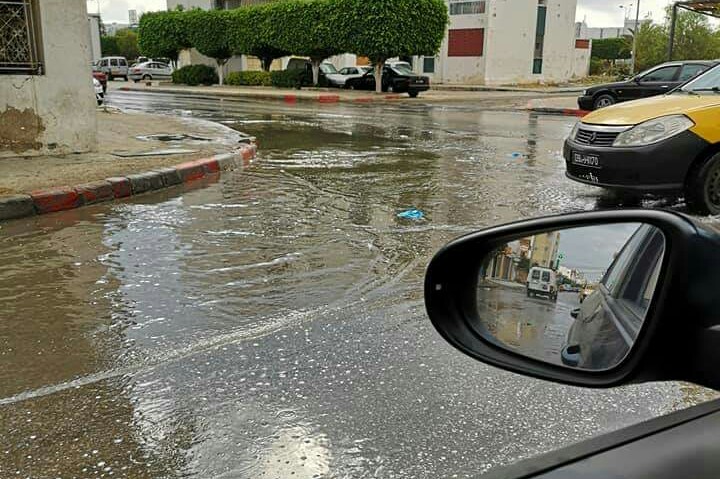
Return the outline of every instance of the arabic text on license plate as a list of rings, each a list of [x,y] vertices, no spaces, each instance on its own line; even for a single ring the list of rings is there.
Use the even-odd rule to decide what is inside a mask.
[[[589,154],[585,154],[577,152],[572,152],[572,163],[576,165],[581,166],[592,168],[600,169],[601,167],[599,157],[598,155]]]

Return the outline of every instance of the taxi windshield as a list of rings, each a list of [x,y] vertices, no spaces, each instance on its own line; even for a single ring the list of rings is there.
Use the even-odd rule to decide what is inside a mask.
[[[713,92],[717,93],[720,92],[720,69],[716,66],[685,85],[680,90],[688,93],[705,92]]]

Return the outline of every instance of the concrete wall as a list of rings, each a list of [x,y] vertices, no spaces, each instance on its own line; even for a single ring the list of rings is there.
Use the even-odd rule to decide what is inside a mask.
[[[485,77],[485,83],[491,85],[513,83],[526,83],[534,80],[532,72],[537,15],[537,0],[495,0],[490,2],[488,10],[489,14],[489,25],[486,35],[486,43],[485,54],[486,58]]]
[[[85,0],[41,0],[40,4],[41,46],[45,66],[43,75],[0,75],[0,156],[13,156],[19,153],[27,154],[41,152],[65,153],[90,151],[96,147],[96,104],[92,83],[88,20]]]
[[[533,75],[537,80],[547,82],[565,82],[573,76],[575,61],[575,37],[574,26],[576,14],[576,0],[548,0],[547,4],[548,8],[544,51],[543,70],[541,75]]]
[[[591,41],[590,48],[586,49],[576,48],[574,54],[574,60],[572,76],[574,78],[583,78],[589,75],[590,68],[592,45]]]
[[[448,33],[447,31],[436,63],[435,74],[430,76],[432,81],[444,83],[467,84],[480,84],[484,83],[486,67],[486,57],[488,49],[487,41],[488,15],[484,14],[476,15],[452,15],[449,29],[470,29],[481,28],[485,29],[485,41],[484,48],[485,56],[448,57]]]

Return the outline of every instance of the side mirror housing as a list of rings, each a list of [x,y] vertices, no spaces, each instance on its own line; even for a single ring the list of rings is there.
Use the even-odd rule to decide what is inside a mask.
[[[517,373],[571,385],[601,388],[658,380],[681,380],[720,390],[720,375],[715,366],[720,357],[720,234],[677,212],[644,209],[634,210],[585,212],[531,220],[491,228],[457,239],[439,251],[428,267],[425,282],[425,298],[428,315],[439,334],[458,350],[482,362]],[[577,293],[550,290],[551,272],[575,277],[575,283],[593,285],[580,305]],[[597,245],[610,244],[617,235],[618,242],[604,253],[608,264],[583,263],[593,256],[577,257]],[[616,324],[618,334],[610,338],[601,325]]]

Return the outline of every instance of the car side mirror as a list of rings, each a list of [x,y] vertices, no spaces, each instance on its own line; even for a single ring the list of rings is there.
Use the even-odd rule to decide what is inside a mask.
[[[426,309],[435,328],[453,347],[482,362],[525,375],[578,386],[605,387],[656,380],[684,380],[720,390],[720,374],[713,365],[720,360],[720,279],[720,235],[685,216],[664,210],[627,210],[579,213],[513,223],[474,233],[450,243],[437,254],[428,267],[425,283]],[[593,291],[580,305],[578,293],[558,291],[557,285],[560,277],[576,285],[589,285]]]

